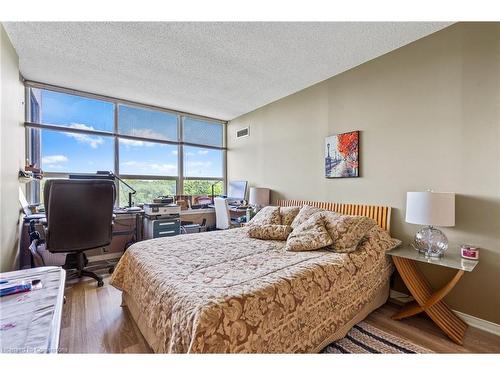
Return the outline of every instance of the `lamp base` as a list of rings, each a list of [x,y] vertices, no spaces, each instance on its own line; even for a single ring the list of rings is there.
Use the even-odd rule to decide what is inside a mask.
[[[422,253],[427,257],[442,257],[448,248],[448,240],[444,233],[438,229],[431,226],[428,226],[423,228],[415,234],[414,241],[414,245],[415,249]]]

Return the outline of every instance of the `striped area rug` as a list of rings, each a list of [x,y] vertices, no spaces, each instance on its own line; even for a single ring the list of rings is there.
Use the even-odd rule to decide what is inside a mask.
[[[322,353],[337,353],[341,354],[362,353],[391,354],[404,354],[427,353],[434,353],[429,350],[403,339],[387,333],[365,322],[360,322],[351,329],[344,338],[332,343],[323,349]]]

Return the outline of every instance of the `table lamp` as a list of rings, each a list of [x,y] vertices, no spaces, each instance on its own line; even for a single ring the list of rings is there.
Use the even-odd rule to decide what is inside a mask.
[[[455,225],[455,193],[426,191],[427,192],[407,192],[406,221],[407,223],[427,225],[415,234],[413,246],[420,252],[430,257],[442,257],[448,247],[448,240],[444,233],[433,226],[446,227],[451,227]]]
[[[266,188],[251,187],[249,193],[249,204],[254,207],[255,207],[256,211],[265,206],[268,206],[270,202],[270,189]]]

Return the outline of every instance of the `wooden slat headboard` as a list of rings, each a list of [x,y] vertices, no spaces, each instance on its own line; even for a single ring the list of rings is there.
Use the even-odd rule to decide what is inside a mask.
[[[391,207],[385,206],[362,205],[358,204],[346,204],[330,202],[323,202],[300,200],[277,200],[276,205],[281,206],[297,206],[308,205],[348,215],[353,215],[366,216],[375,220],[380,226],[383,229],[390,232]]]

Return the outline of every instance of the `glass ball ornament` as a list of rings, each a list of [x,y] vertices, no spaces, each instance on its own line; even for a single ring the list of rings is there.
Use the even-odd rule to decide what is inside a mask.
[[[442,257],[448,248],[448,240],[444,233],[438,229],[429,226],[423,228],[415,234],[414,241],[414,247],[420,252],[430,257]]]

